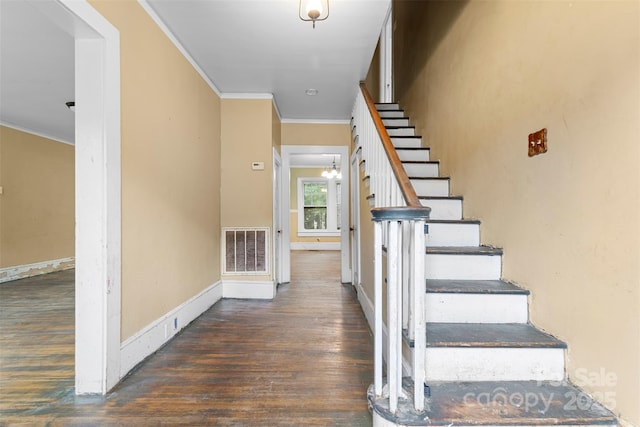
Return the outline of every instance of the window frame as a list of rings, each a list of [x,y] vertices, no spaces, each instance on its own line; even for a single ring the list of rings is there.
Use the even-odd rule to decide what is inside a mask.
[[[298,231],[297,229],[298,236],[306,236],[327,237],[340,236],[340,229],[339,227],[341,219],[337,217],[336,183],[336,179],[329,179],[321,177],[297,177],[297,193]],[[312,230],[304,228],[304,183],[325,183],[327,187],[327,228],[323,230],[314,229]]]

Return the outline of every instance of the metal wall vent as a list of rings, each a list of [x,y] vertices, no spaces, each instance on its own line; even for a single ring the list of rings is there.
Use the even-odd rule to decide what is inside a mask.
[[[223,274],[268,274],[269,270],[268,253],[269,231],[268,227],[235,228],[227,227],[223,227]]]

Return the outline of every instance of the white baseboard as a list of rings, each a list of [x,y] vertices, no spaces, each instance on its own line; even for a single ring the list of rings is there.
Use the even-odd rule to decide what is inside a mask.
[[[250,299],[273,299],[276,294],[276,283],[272,281],[251,281],[223,280],[223,298]]]
[[[290,250],[341,250],[341,242],[290,242]]]
[[[371,330],[374,334],[374,306],[372,302],[369,298],[360,284],[356,285],[358,299]],[[386,361],[388,345],[388,330],[384,322],[382,325],[383,359]],[[403,366],[403,375],[410,375],[411,369],[411,363],[403,356],[402,364]]]
[[[356,287],[357,292],[358,300],[361,306],[370,328],[372,332],[374,328],[374,307],[372,301],[368,297],[363,288],[361,284],[357,284]]]
[[[147,357],[156,351],[182,329],[221,299],[223,295],[223,287],[222,282],[218,281],[187,301],[178,306],[144,328],[121,344],[120,359],[120,378],[124,377],[128,372]]]
[[[44,261],[30,264],[8,267],[0,269],[0,283],[39,275],[59,271],[75,268],[75,256],[66,258]]]

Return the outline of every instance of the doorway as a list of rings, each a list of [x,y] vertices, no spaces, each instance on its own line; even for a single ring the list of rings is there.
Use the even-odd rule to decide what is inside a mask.
[[[341,186],[346,191],[340,191],[340,206],[345,207],[340,209],[339,218],[339,232],[338,230],[340,248],[341,278],[342,283],[351,283],[350,250],[349,243],[350,239],[349,226],[349,184],[350,180],[348,150],[348,146],[282,146],[282,196],[280,204],[281,208],[282,229],[281,278],[283,283],[290,282],[291,266],[291,221],[289,215],[292,185],[290,172],[294,156],[324,156],[328,167],[331,163],[331,158],[335,157],[337,166],[342,173]]]

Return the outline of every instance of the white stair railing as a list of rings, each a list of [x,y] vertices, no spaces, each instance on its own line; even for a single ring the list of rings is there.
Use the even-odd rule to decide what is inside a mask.
[[[358,95],[353,110],[354,137],[361,150],[365,173],[369,180],[370,190],[374,197],[374,207],[371,212],[374,225],[374,390],[376,398],[389,398],[389,412],[396,414],[399,400],[409,398],[402,386],[403,329],[407,330],[408,338],[414,341],[414,353],[411,374],[414,386],[413,405],[416,411],[424,410],[424,391],[426,338],[425,301],[426,286],[425,273],[425,221],[429,218],[430,208],[422,206],[400,161],[385,127],[365,86],[361,83],[361,90]],[[386,318],[383,318],[383,252],[386,247],[387,305]],[[386,384],[383,377],[383,323],[387,329],[387,342],[386,351],[387,371]]]

